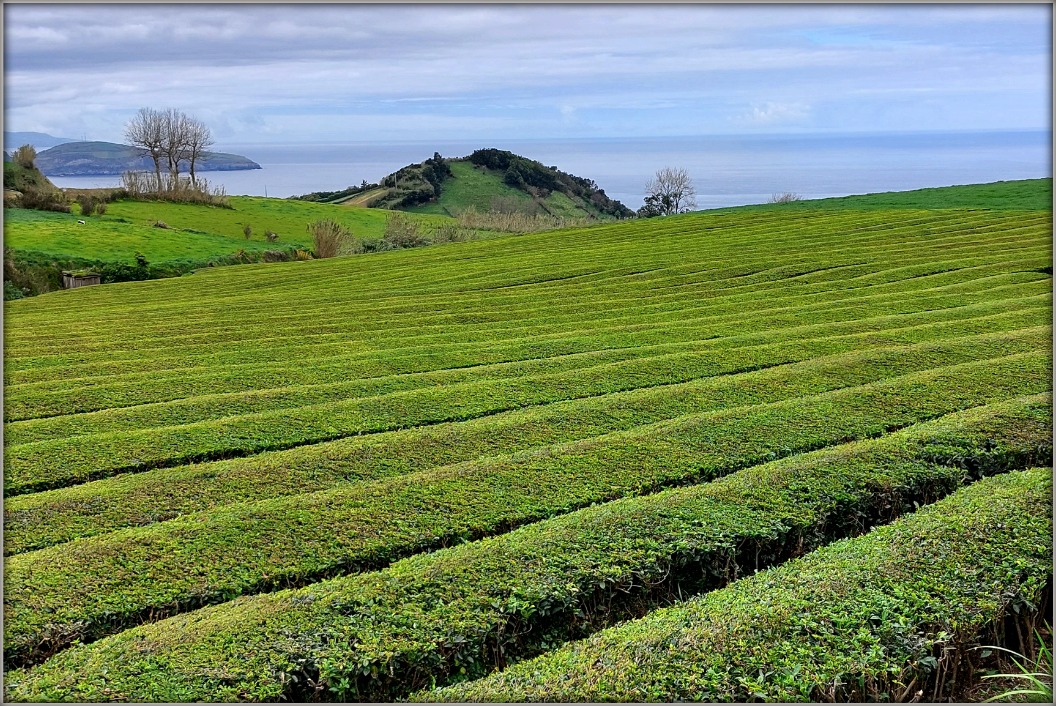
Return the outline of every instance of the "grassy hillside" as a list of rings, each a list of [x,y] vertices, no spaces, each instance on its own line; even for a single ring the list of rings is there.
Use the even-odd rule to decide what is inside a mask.
[[[1051,210],[1053,206],[1052,178],[996,182],[984,184],[965,185],[871,194],[844,197],[795,201],[782,204],[764,204],[717,210],[725,211],[748,210],[752,211],[818,209],[830,210],[845,209],[928,209],[961,208],[1005,210]]]
[[[959,656],[986,626],[1009,615],[1024,630],[1051,571],[1051,512],[1043,473],[1019,474],[976,488],[980,477],[1052,464],[1052,213],[1047,210],[968,209],[824,208],[701,213],[327,260],[218,268],[184,278],[84,288],[5,303],[4,429],[5,685],[7,700],[141,701],[458,699],[460,693],[418,691],[480,678],[543,653],[546,668],[465,687],[496,698],[519,697],[525,682],[544,674],[544,688],[574,687],[576,639],[604,634],[602,658],[642,665],[641,684],[680,673],[668,663],[627,658],[663,624],[675,640],[696,625],[695,594],[734,589],[716,605],[785,605],[802,623],[773,623],[775,636],[824,635],[809,654],[786,650],[780,668],[841,665],[848,645],[863,645],[889,681],[862,681],[906,690],[942,629],[958,636]],[[898,570],[860,573],[863,591],[845,598],[870,624],[838,620],[826,601],[743,577],[912,513],[965,486],[973,492],[847,551],[853,557],[898,556]],[[774,574],[790,586],[851,585],[823,552]],[[672,603],[686,609],[620,634],[600,631]],[[917,567],[934,565],[923,591],[957,585],[944,602],[915,600]],[[678,699],[745,692],[706,690],[704,681],[680,685]],[[636,697],[615,687],[601,697]],[[739,660],[738,644],[717,640]]]
[[[24,270],[46,272],[54,280],[61,268],[81,267],[110,269],[127,267],[141,253],[152,268],[144,277],[171,276],[214,264],[234,264],[269,256],[264,253],[277,253],[283,257],[296,250],[312,250],[313,242],[307,226],[317,220],[335,219],[363,241],[381,240],[391,214],[381,211],[258,197],[229,197],[231,208],[153,201],[118,200],[107,205],[106,215],[82,217],[75,203],[70,214],[5,208],[4,231],[5,247],[13,251],[16,264]],[[425,231],[451,220],[432,216],[415,216]],[[265,236],[268,230],[278,233],[278,240],[270,243]],[[248,225],[252,233],[246,239],[244,228]],[[154,227],[159,221],[169,228]],[[59,288],[53,281],[50,289]]]
[[[526,192],[503,183],[501,177],[465,161],[451,161],[450,166],[452,174],[450,179],[444,182],[444,189],[438,202],[425,204],[408,209],[413,212],[454,215],[468,208],[475,208],[481,211],[490,211],[496,199],[506,199],[527,209],[533,202],[531,195]]]
[[[464,158],[444,158],[437,154],[421,163],[408,165],[385,177],[377,184],[366,184],[335,192],[318,192],[297,197],[306,200],[456,216],[466,210],[512,212],[571,220],[609,220],[632,217],[633,211],[610,199],[593,182],[507,151],[481,148]]]
[[[23,192],[29,189],[56,188],[38,169],[28,169],[12,161],[5,161],[3,165],[4,171],[4,189]]]

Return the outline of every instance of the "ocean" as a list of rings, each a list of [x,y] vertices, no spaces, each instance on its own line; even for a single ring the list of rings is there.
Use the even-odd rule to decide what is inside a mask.
[[[435,150],[448,157],[466,156],[476,148],[491,147],[509,150],[576,175],[594,180],[609,196],[636,210],[643,202],[646,184],[657,169],[667,166],[685,168],[694,180],[698,209],[764,203],[777,193],[794,192],[805,199],[1052,176],[1051,131],[1029,131],[822,135],[768,135],[540,140],[485,140],[473,142],[407,142],[383,144],[364,142],[325,145],[245,143],[224,143],[215,149],[244,155],[263,165],[261,170],[201,173],[212,186],[223,186],[227,194],[284,197],[312,192],[337,190],[366,181],[373,182],[403,166],[430,158]],[[56,177],[51,180],[59,187],[87,188],[118,185],[119,177]]]

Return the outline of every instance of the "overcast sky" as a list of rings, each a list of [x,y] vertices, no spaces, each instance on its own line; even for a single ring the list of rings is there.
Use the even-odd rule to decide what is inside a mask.
[[[281,143],[699,135],[740,133],[841,132],[1050,128],[1051,7],[1047,5],[914,6],[518,5],[68,5],[4,4],[4,114],[6,131],[40,131],[63,137],[121,141],[124,123],[141,107],[178,107],[210,125],[219,145],[268,142]]]

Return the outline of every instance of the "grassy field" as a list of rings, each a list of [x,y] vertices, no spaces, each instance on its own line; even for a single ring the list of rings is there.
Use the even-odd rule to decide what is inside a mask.
[[[292,247],[310,249],[313,241],[306,227],[316,220],[335,219],[362,239],[377,239],[382,236],[389,213],[370,209],[350,208],[290,200],[255,197],[229,197],[232,209],[199,205],[149,201],[120,200],[109,204],[105,215],[86,218],[81,226],[77,206],[68,214],[9,209],[5,213],[4,235],[6,246],[21,251],[94,260],[131,260],[137,251],[143,253],[150,262],[187,261],[206,263],[212,258],[228,256],[239,250],[250,252]],[[449,219],[419,216],[423,223],[441,223]],[[268,242],[265,236],[268,229],[280,235],[275,243]],[[170,230],[154,228],[158,220],[170,226]],[[243,229],[248,225],[252,230],[251,238],[246,239]]]
[[[1052,451],[1052,219],[1049,180],[694,214],[333,259],[213,269],[183,278],[85,288],[5,303],[4,429],[5,697],[15,701],[438,700],[892,699],[912,686],[953,694],[974,680],[963,655],[1008,613],[1025,630],[1046,599],[1051,568],[1051,473]],[[235,199],[216,236],[244,243],[239,221],[265,212],[264,199]],[[281,201],[258,226],[278,230],[324,205]],[[158,216],[141,204],[115,204],[109,213],[136,226]],[[199,209],[167,214],[171,225],[199,230]],[[694,645],[670,660],[665,644]],[[740,617],[704,631],[723,612]],[[918,582],[919,566],[938,567]]]
[[[493,200],[497,197],[509,199],[527,207],[533,200],[528,193],[514,188],[502,182],[501,178],[466,161],[451,161],[450,166],[453,177],[444,184],[445,188],[438,201],[408,209],[409,212],[439,214],[453,216],[468,208],[474,208],[480,211],[491,210]]]
[[[767,204],[721,209],[725,211],[744,210],[790,210],[822,208],[828,210],[848,209],[857,210],[886,209],[950,209],[1043,210],[1052,209],[1052,178],[1027,180],[923,189],[901,192],[890,192],[834,198],[794,201],[782,204]]]

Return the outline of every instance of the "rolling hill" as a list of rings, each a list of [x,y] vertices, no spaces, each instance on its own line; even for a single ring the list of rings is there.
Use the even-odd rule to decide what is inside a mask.
[[[12,151],[25,144],[33,145],[38,151],[47,149],[57,145],[77,141],[71,138],[57,137],[49,134],[38,132],[4,132],[3,136],[4,148],[5,152]]]
[[[1052,210],[1037,194],[1052,187],[1047,181],[918,194],[899,205],[863,202],[688,214],[333,259],[209,269],[191,277],[80,288],[4,304],[4,649],[6,701],[606,701],[896,700],[902,692],[957,697],[992,660],[971,649],[985,638],[1012,648],[1052,601]],[[1000,208],[1002,193],[1023,196],[1018,208]]]
[[[339,191],[314,193],[296,197],[300,199],[454,216],[466,210],[520,212],[530,215],[545,214],[559,218],[605,220],[632,217],[634,212],[619,202],[611,199],[591,180],[575,176],[507,151],[494,149],[480,149],[463,158],[444,158],[437,153],[423,162],[406,166],[387,176],[377,184],[366,184]]]

